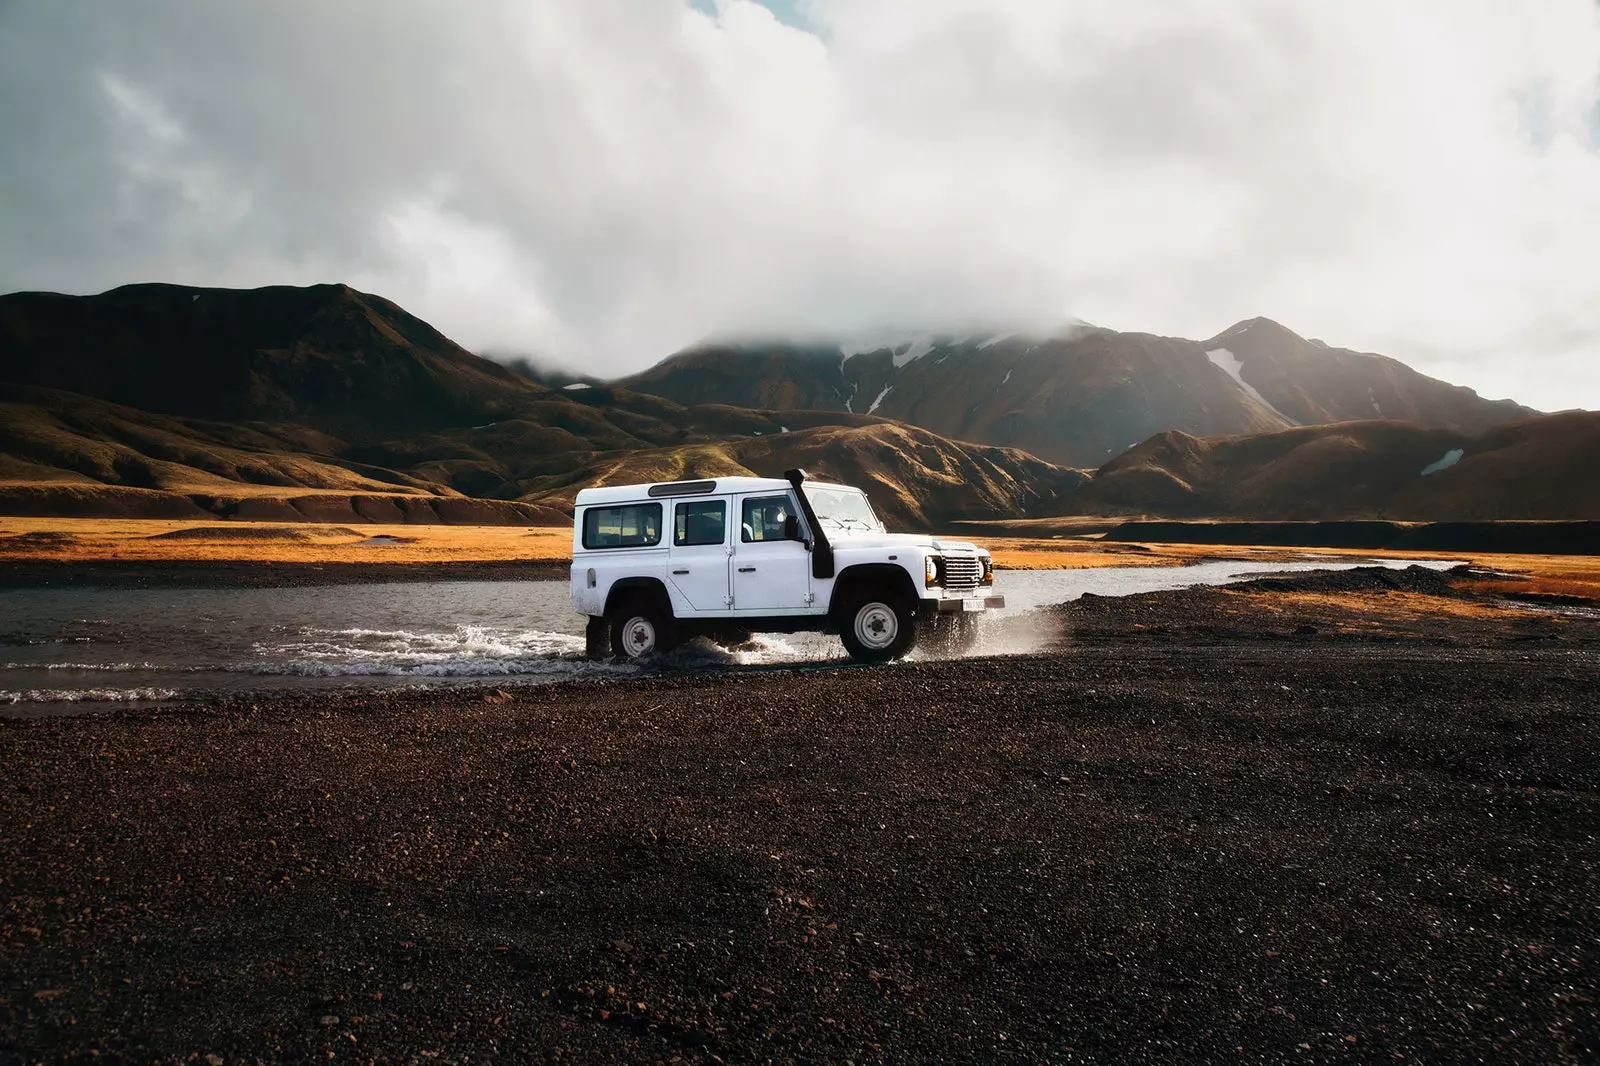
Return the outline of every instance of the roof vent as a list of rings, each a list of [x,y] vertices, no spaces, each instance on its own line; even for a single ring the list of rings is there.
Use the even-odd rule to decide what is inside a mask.
[[[715,490],[716,486],[715,480],[699,480],[682,482],[666,483],[652,485],[648,490],[648,496],[653,497],[668,497],[709,493]]]

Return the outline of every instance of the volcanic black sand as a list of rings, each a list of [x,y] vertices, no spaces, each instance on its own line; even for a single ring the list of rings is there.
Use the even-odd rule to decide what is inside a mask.
[[[1600,896],[1600,656],[1582,620],[1533,640],[1513,631],[1371,637],[1275,616],[1256,633],[1198,626],[1209,606],[1177,597],[1124,604],[1132,622],[1095,603],[1035,616],[1070,637],[1050,654],[861,668],[739,670],[446,693],[306,695],[168,711],[0,724],[0,1062],[76,1059],[223,1061],[738,1061],[1415,1060],[1593,1061],[1600,1052],[1596,901]]]

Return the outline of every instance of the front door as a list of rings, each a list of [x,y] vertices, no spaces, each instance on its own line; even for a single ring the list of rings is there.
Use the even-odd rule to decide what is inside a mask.
[[[786,521],[791,517],[796,518],[804,537],[804,521],[790,492],[746,496],[739,500],[739,521],[734,539],[733,593],[735,614],[769,615],[803,613],[811,608],[811,558],[803,539],[791,539],[786,536]]]
[[[726,498],[677,502],[674,506],[669,561],[670,580],[697,613],[719,613],[727,611],[730,591],[728,532],[729,502]]]

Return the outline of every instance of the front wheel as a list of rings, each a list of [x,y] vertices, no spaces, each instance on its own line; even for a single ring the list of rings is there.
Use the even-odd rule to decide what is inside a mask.
[[[878,663],[892,661],[903,657],[914,648],[916,637],[914,607],[901,597],[888,593],[866,595],[855,600],[845,611],[841,626],[841,636],[847,651],[855,661]]]
[[[671,617],[649,602],[633,601],[610,613],[607,617],[612,652],[617,658],[632,661],[639,660],[671,650],[674,644]]]

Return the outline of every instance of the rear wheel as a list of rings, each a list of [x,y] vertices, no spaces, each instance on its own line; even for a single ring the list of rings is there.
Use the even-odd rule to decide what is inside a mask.
[[[657,605],[645,600],[634,599],[624,603],[607,615],[611,649],[616,658],[633,661],[643,659],[670,651],[675,644],[672,616]]]
[[[841,636],[846,649],[853,659],[862,662],[886,662],[901,658],[911,651],[916,642],[915,613],[912,605],[903,598],[883,589],[858,596],[848,603],[841,619]]]

